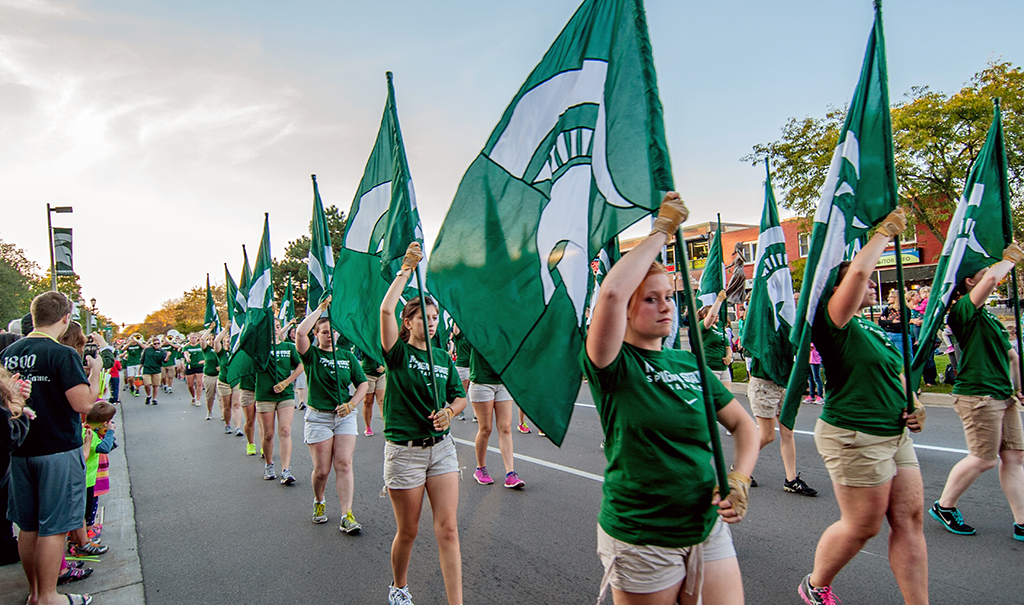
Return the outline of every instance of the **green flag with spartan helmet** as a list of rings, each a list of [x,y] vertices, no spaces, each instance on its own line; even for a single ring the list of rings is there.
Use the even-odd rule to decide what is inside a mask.
[[[1012,228],[1009,186],[1007,180],[1007,167],[1000,107],[997,99],[995,103],[993,121],[989,129],[985,143],[974,163],[946,235],[945,243],[938,262],[919,338],[921,345],[915,353],[911,372],[915,389],[922,374],[925,363],[932,354],[932,341],[937,330],[942,325],[954,291],[964,279],[1001,260],[1003,249],[1012,242]]]
[[[465,173],[429,258],[428,284],[479,354],[493,367],[518,404],[555,444],[562,444],[582,379],[579,362],[592,260],[618,233],[657,209],[664,192],[672,189],[671,170],[646,20],[640,0],[585,0],[520,88],[481,151]],[[548,378],[537,380],[538,370]]]
[[[334,254],[329,230],[315,175],[311,175],[313,183],[314,198],[313,205],[313,215],[311,227],[311,243],[307,261],[308,269],[306,314],[317,307],[326,294],[330,293],[335,264]]]
[[[291,275],[289,275],[285,291],[283,295],[279,306],[278,319],[283,327],[288,322],[295,319],[295,310],[293,294],[293,288]]]
[[[208,329],[212,328],[211,332],[215,334],[220,332],[221,328],[220,318],[216,308],[210,285],[209,273],[207,274],[206,283],[206,304],[204,320],[204,329]]]
[[[712,237],[705,265],[701,275],[698,297],[702,307],[707,307],[714,304],[719,293],[726,289],[725,268],[723,258],[721,236],[722,229],[719,215],[716,229]]]
[[[897,207],[897,199],[884,40],[880,0],[876,0],[874,23],[869,39],[858,84],[848,110],[822,191],[814,219],[801,294],[791,337],[799,363],[795,364],[788,383],[787,394],[779,421],[792,429],[806,384],[809,367],[804,361],[809,359],[812,327],[823,302],[834,286],[837,270],[846,256],[849,246],[864,235]]]
[[[796,309],[784,234],[780,222],[769,169],[766,162],[765,198],[758,239],[752,290],[748,306],[742,338],[742,346],[776,384],[785,385],[792,369],[794,352],[790,337],[791,328],[795,321]]]
[[[234,357],[245,355],[260,372],[266,370],[275,339],[272,278],[272,261],[269,237],[269,215],[265,215],[265,222],[254,272],[248,285],[245,318],[241,332],[232,351],[232,364],[234,368]]]

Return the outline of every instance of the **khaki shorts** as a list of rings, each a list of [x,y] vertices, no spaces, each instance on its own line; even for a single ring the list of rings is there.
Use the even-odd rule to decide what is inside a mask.
[[[424,485],[428,477],[455,472],[459,470],[454,440],[448,435],[441,442],[429,447],[423,447],[399,445],[386,441],[384,452],[384,484],[389,489],[412,489]]]
[[[287,399],[289,400],[277,401],[256,401],[255,404],[257,412],[274,412],[280,409],[287,408],[294,408],[296,404],[294,399]]]
[[[232,396],[235,392],[241,391],[237,385],[233,386],[218,379],[216,386],[217,393],[222,397]]]
[[[202,383],[205,395],[205,399],[208,403],[213,402],[217,394],[218,376],[209,376],[203,375]]]
[[[723,383],[730,383],[732,380],[730,370],[727,368],[721,371],[717,371],[711,370],[711,373]]]
[[[386,374],[382,374],[379,376],[366,375],[368,386],[367,394],[373,393],[376,391],[385,391],[386,387]]]
[[[688,563],[692,572],[701,575],[704,562],[724,559],[736,556],[729,525],[718,519],[707,538],[700,546],[703,555],[698,554],[698,561],[692,561],[691,553],[694,547],[675,548],[646,545],[635,545],[624,542],[610,536],[598,525],[598,543],[597,552],[605,569],[605,574],[613,588],[629,593],[644,594],[658,592],[679,584],[687,577]]]
[[[1024,450],[1024,435],[1019,402],[1013,397],[1006,400],[994,399],[988,396],[953,395],[953,406],[963,423],[965,437],[969,453],[984,460],[996,460],[1002,450]]]
[[[504,385],[500,384],[484,384],[471,382],[469,389],[469,398],[472,403],[476,403],[494,401],[494,402],[509,401],[513,399]]]
[[[759,418],[775,418],[780,414],[781,405],[786,393],[785,387],[780,386],[772,381],[750,376],[747,393],[753,415]]]
[[[895,477],[898,468],[920,468],[907,428],[901,435],[885,437],[837,427],[818,419],[814,433],[816,446],[834,483],[850,487],[875,487],[886,483]]]
[[[143,374],[143,381],[144,385],[149,386],[153,386],[161,384],[161,374]]]
[[[248,407],[253,405],[256,403],[255,396],[255,392],[251,390],[244,390],[240,389],[240,401],[242,407]]]
[[[319,443],[333,438],[334,436],[349,435],[355,436],[357,432],[357,413],[354,411],[341,418],[334,410],[326,411],[316,409],[312,407],[307,407],[304,417],[304,443],[309,444]]]

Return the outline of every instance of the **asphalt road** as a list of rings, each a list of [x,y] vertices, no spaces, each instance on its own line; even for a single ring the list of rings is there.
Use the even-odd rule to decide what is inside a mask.
[[[147,604],[385,603],[390,576],[389,551],[396,526],[388,499],[380,498],[383,443],[379,410],[374,419],[375,437],[359,436],[355,456],[355,515],[365,528],[358,536],[345,535],[336,528],[341,512],[330,480],[327,495],[330,524],[312,525],[311,461],[301,440],[302,419],[295,415],[293,470],[299,481],[290,487],[262,479],[262,459],[244,456],[244,438],[224,435],[220,421],[204,421],[205,408],[190,407],[184,383],[177,381],[174,395],[162,395],[159,407],[144,407],[142,398],[125,398],[123,420]],[[604,463],[600,426],[587,389],[582,389],[564,447],[558,448],[536,434],[514,434],[517,470],[527,485],[523,492],[476,484],[472,479],[474,423],[453,422],[461,465],[467,469],[460,491],[459,515],[466,603],[594,604],[602,570],[596,554],[596,522]],[[753,490],[749,517],[733,531],[750,605],[800,603],[795,587],[811,567],[818,537],[839,515],[829,480],[809,434],[820,408],[805,405],[798,419],[798,468],[821,496],[813,499],[782,492],[783,472],[776,443],[765,448],[754,475],[762,486]],[[1012,518],[993,471],[980,478],[960,503],[967,521],[979,528],[977,537],[954,536],[927,517],[924,528],[929,547],[932,604],[1023,603],[1019,572],[1024,544],[1012,540]],[[846,605],[902,603],[887,561],[885,528],[838,577],[833,588]],[[930,408],[927,431],[917,438],[918,453],[924,476],[927,505],[937,498],[950,467],[962,457],[963,434],[952,409]],[[426,503],[410,571],[410,589],[417,605],[445,602],[429,507]],[[497,449],[487,459],[496,478],[502,473]],[[731,457],[729,438],[724,439],[727,459]]]

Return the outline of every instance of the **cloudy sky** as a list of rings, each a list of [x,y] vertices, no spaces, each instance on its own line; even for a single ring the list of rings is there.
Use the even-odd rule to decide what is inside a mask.
[[[429,248],[461,178],[520,85],[580,3],[576,0],[319,1],[100,1],[0,0],[0,239],[17,244],[42,266],[48,265],[45,203],[74,206],[74,214],[55,216],[55,225],[75,228],[75,264],[87,299],[95,296],[102,312],[120,322],[134,322],[211,275],[218,282],[225,261],[237,273],[243,243],[256,253],[264,211],[270,213],[273,253],[280,257],[288,241],[305,234],[311,212],[310,174],[317,173],[324,202],[348,209],[375,137],[386,93],[384,72],[394,71],[398,109]],[[808,0],[695,2],[688,0],[647,0],[646,5],[676,182],[697,222],[723,212],[723,220],[756,223],[761,212],[763,169],[739,162],[754,144],[775,139],[788,116],[821,116],[829,105],[843,106],[852,96],[872,19],[870,0]],[[953,92],[993,58],[1024,63],[1024,3],[1017,1],[887,0],[885,14],[891,97],[896,100],[916,84]]]

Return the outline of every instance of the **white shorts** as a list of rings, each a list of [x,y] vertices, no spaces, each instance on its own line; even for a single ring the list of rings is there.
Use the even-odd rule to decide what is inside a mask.
[[[322,442],[332,438],[337,435],[357,435],[356,413],[354,411],[344,417],[339,417],[335,411],[328,411],[318,410],[312,407],[307,407],[304,417],[304,443],[313,444]]]
[[[460,381],[464,381],[469,380],[470,372],[469,367],[463,367],[455,366],[460,379]]]
[[[500,384],[480,384],[471,382],[469,386],[469,398],[472,403],[476,403],[492,401],[498,402],[501,401],[508,401],[513,399],[504,385]]]
[[[614,588],[628,593],[647,594],[662,591],[684,581],[688,570],[702,576],[704,562],[724,559],[736,556],[730,529],[722,520],[718,519],[705,541],[697,546],[702,550],[694,561],[691,556],[694,547],[674,548],[649,545],[635,545],[624,542],[610,536],[598,524],[598,554],[605,569],[605,576]]]
[[[711,370],[712,374],[719,379],[722,383],[728,383],[732,381],[731,374],[729,368],[727,368],[721,371],[717,371]]]
[[[294,384],[294,388],[299,389],[307,389],[307,384],[306,375],[303,371],[296,379]]]
[[[132,378],[136,377],[140,375],[139,370],[140,372],[140,365],[132,365],[126,367],[126,374],[128,378]]]
[[[455,472],[459,470],[454,440],[447,434],[442,442],[429,447],[405,446],[386,441],[384,453],[384,483],[388,489],[411,489],[424,485],[427,477]]]

